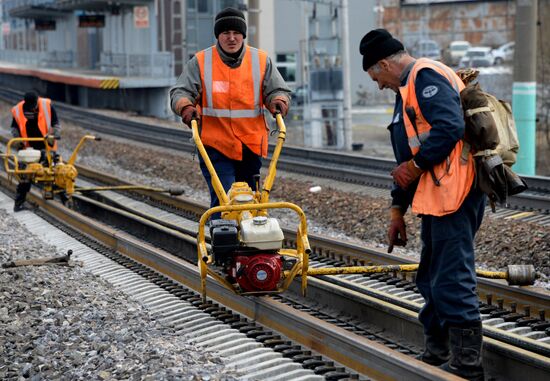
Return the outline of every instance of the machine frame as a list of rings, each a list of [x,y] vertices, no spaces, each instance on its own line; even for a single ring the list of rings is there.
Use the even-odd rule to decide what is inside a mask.
[[[229,198],[223,187],[201,140],[198,123],[195,119],[191,121],[191,127],[195,144],[210,174],[213,188],[221,205],[209,209],[202,215],[199,224],[197,239],[198,264],[201,280],[201,293],[203,300],[206,300],[207,290],[206,284],[208,275],[238,295],[267,295],[285,292],[297,275],[301,275],[301,292],[305,297],[307,290],[307,276],[314,276],[348,274],[358,274],[400,272],[417,272],[419,264],[361,266],[322,268],[309,268],[309,255],[311,250],[307,234],[308,230],[306,217],[302,209],[293,203],[285,202],[269,202],[269,197],[276,175],[276,166],[286,138],[286,126],[280,113],[276,113],[275,118],[278,130],[277,142],[270,163],[268,172],[261,191],[257,189],[251,202],[245,203],[240,203],[234,198]],[[248,213],[252,216],[267,216],[268,209],[289,209],[295,212],[301,221],[297,229],[296,249],[283,248],[277,251],[279,255],[296,259],[295,263],[290,270],[283,271],[281,285],[274,291],[264,291],[244,292],[209,267],[213,262],[213,258],[207,248],[205,233],[205,226],[212,214],[220,212],[223,219],[241,221],[244,213]],[[509,265],[506,271],[489,271],[476,269],[476,276],[493,279],[505,279],[511,285],[533,285],[536,277],[534,266],[530,265]]]

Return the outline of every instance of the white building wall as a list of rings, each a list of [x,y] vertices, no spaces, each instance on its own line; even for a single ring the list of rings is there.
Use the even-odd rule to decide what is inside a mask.
[[[77,45],[77,40],[75,30],[78,26],[78,18],[73,14],[66,17],[56,19],[56,29],[53,31],[38,32],[46,35],[47,44],[46,51],[51,52],[72,51],[76,51]]]
[[[260,25],[260,36],[259,47],[267,52],[269,56],[273,58],[275,53],[275,37],[276,32],[275,25],[275,14],[274,10],[276,1],[262,1],[260,13],[260,17],[259,21]]]

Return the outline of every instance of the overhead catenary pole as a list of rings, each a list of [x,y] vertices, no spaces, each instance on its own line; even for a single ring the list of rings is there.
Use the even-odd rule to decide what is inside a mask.
[[[260,48],[260,17],[259,0],[249,0],[248,3],[248,37],[248,44],[253,47]]]
[[[342,52],[343,87],[343,117],[344,141],[343,148],[346,150],[351,150],[352,146],[352,121],[351,116],[350,71],[349,36],[348,0],[341,0],[341,30]]]
[[[536,72],[536,48],[537,8],[537,0],[516,0],[515,35],[514,78],[512,96],[512,103],[513,113],[517,128],[520,147],[514,169],[518,173],[526,175],[535,175],[536,169]]]

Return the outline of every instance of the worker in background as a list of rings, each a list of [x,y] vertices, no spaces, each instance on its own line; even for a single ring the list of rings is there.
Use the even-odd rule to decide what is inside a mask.
[[[259,174],[261,166],[261,157],[267,157],[268,141],[268,130],[264,116],[264,104],[272,114],[279,110],[283,117],[287,115],[290,101],[290,90],[274,65],[265,52],[244,44],[247,31],[246,21],[242,12],[232,8],[226,8],[215,16],[214,33],[217,40],[216,45],[199,52],[187,63],[175,86],[169,91],[172,111],[182,117],[182,122],[189,126],[193,118],[201,118],[201,139],[224,188],[227,193],[234,181],[246,182],[255,190],[254,175]],[[219,205],[217,197],[211,183],[211,178],[204,161],[200,158],[201,170],[210,190],[211,200],[211,207]],[[212,218],[220,218],[218,214]]]
[[[45,141],[19,142],[14,148],[19,150],[30,147],[42,151],[42,156],[41,161],[45,161],[45,145],[46,143],[55,154],[57,147],[56,140],[60,139],[60,125],[54,108],[51,104],[51,99],[39,97],[35,92],[28,92],[24,95],[24,99],[11,109],[13,117],[11,127],[11,133],[14,138],[46,138]],[[25,209],[24,205],[27,193],[31,190],[31,180],[23,176],[16,189],[16,196],[14,206],[15,212]]]
[[[405,246],[407,239],[405,222],[403,216],[410,205],[412,212],[421,216],[421,258],[415,282],[426,303],[418,315],[425,332],[425,351],[418,359],[470,380],[483,380],[484,374],[481,355],[482,341],[482,330],[476,286],[474,255],[474,237],[481,223],[485,205],[485,195],[474,185],[474,166],[472,156],[467,150],[463,150],[464,122],[459,93],[465,86],[451,69],[441,63],[424,58],[415,59],[406,52],[402,44],[384,29],[375,29],[366,34],[360,42],[360,52],[363,57],[363,68],[381,89],[390,89],[396,93],[395,106],[392,121],[388,128],[396,160],[398,165],[392,172],[394,183],[390,213],[389,252],[397,245]]]

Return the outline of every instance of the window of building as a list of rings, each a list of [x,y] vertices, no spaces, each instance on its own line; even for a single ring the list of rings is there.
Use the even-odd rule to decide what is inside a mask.
[[[279,71],[286,82],[291,86],[295,84],[297,79],[296,78],[297,66],[296,59],[297,55],[296,51],[291,53],[276,53],[276,66]]]
[[[207,13],[211,12],[212,6],[212,1],[210,0],[200,0],[198,3],[198,12],[201,13]]]

